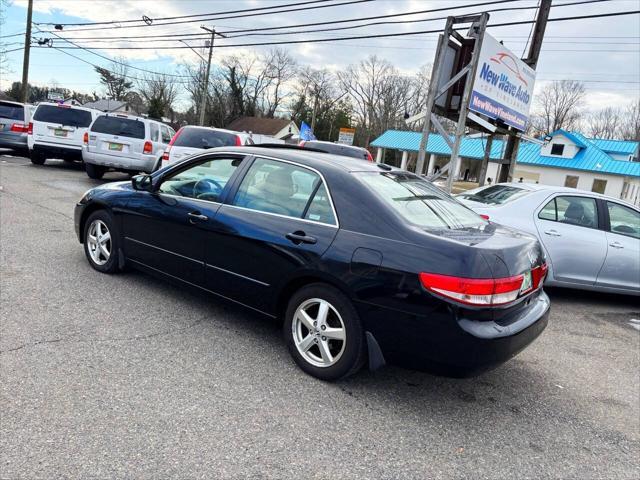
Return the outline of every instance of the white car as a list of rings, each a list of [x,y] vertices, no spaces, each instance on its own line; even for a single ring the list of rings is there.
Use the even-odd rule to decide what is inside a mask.
[[[131,173],[137,173],[141,172],[150,173],[159,168],[162,156],[175,132],[169,127],[161,122],[149,119],[125,114],[113,113],[106,113],[98,116],[84,135],[82,154],[87,174],[90,178],[99,179],[109,169]]]
[[[569,188],[520,183],[501,183],[475,189],[456,195],[457,199],[487,220],[518,229],[536,236],[542,244],[549,261],[549,272],[545,284],[549,285],[636,295],[640,295],[640,209],[623,201],[596,193]]]
[[[42,165],[49,158],[61,158],[67,161],[82,160],[82,151],[83,137],[88,128],[99,113],[95,110],[82,107],[44,102],[38,105],[29,124],[27,140],[31,160],[33,164]]]
[[[162,158],[162,167],[180,161],[193,154],[200,152],[204,149],[226,146],[233,146],[254,145],[252,135],[248,133],[216,128],[193,126],[189,125],[180,128],[174,136],[166,149]]]

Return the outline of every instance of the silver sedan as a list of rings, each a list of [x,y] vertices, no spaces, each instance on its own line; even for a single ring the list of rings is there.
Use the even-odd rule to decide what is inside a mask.
[[[570,188],[520,183],[504,183],[482,187],[456,195],[458,200],[488,220],[535,235],[543,246],[548,259],[549,269],[546,285],[640,295],[640,210],[629,203],[600,194]]]

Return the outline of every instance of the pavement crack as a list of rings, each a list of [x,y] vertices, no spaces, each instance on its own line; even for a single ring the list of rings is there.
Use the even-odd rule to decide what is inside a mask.
[[[184,327],[175,328],[164,331],[141,335],[126,337],[107,338],[95,339],[79,339],[70,341],[67,343],[92,343],[136,341],[145,340],[157,337],[182,333],[199,325],[205,321],[207,317],[204,317]],[[67,338],[63,336],[62,338],[40,340],[35,342],[23,344],[19,346],[3,350],[0,350],[0,355],[24,349],[28,347],[33,347],[44,344],[56,343],[64,341]]]
[[[8,195],[16,198],[22,201],[31,205],[36,206],[43,209],[48,211],[62,216],[68,219],[73,220],[73,216],[65,214],[45,205],[35,202],[15,193],[9,191],[4,188],[0,190],[0,194]]]

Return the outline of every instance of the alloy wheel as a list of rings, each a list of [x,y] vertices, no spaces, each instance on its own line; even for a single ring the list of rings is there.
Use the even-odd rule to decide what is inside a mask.
[[[336,309],[328,301],[318,298],[311,298],[299,305],[295,312],[292,324],[292,334],[297,350],[308,363],[317,367],[329,367],[337,363],[345,350],[346,342],[346,330],[342,318]]]
[[[107,263],[111,255],[111,249],[112,245],[111,238],[111,234],[107,226],[102,220],[96,219],[91,224],[87,233],[87,241],[89,254],[93,262],[97,265],[103,265]]]

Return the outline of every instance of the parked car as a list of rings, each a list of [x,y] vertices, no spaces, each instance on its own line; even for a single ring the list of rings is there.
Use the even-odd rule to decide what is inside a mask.
[[[316,150],[320,150],[330,154],[339,155],[366,160],[372,162],[374,161],[372,155],[367,149],[360,147],[324,141],[312,140],[314,141],[301,141],[299,145],[302,147]]]
[[[0,148],[9,148],[21,154],[28,153],[28,144],[27,140],[29,127],[29,123],[31,116],[30,105],[16,102],[2,100],[0,103]]]
[[[203,149],[207,149],[225,146],[233,146],[254,145],[253,137],[248,133],[216,128],[193,126],[183,126],[176,132],[164,153],[162,159],[162,167],[179,161],[195,153],[201,152]]]
[[[367,360],[371,369],[387,362],[459,376],[477,373],[506,361],[532,342],[547,325],[549,300],[541,287],[546,271],[543,253],[535,238],[486,221],[420,177],[393,167],[293,148],[226,147],[209,150],[154,173],[135,177],[130,181],[94,188],[84,195],[75,208],[75,227],[90,265],[99,272],[113,273],[130,266],[188,285],[283,321],[283,334],[292,357],[305,372],[325,380],[335,380],[357,371]]]
[[[117,113],[106,113],[98,116],[84,135],[82,154],[87,174],[90,178],[99,179],[109,170],[120,171],[135,174],[141,172],[153,172],[159,168],[163,154],[167,148],[175,132],[169,127],[161,122],[146,118]]]
[[[36,108],[29,126],[28,143],[32,163],[42,166],[48,158],[60,158],[67,161],[82,161],[82,144],[84,135],[91,123],[96,117],[98,112],[91,109],[69,105],[43,102],[39,104]]]
[[[521,183],[501,183],[470,190],[457,196],[460,201],[482,216],[494,222],[515,228],[536,236],[542,244],[549,260],[549,272],[546,285],[640,295],[640,210],[624,201],[596,193],[570,188]]]

